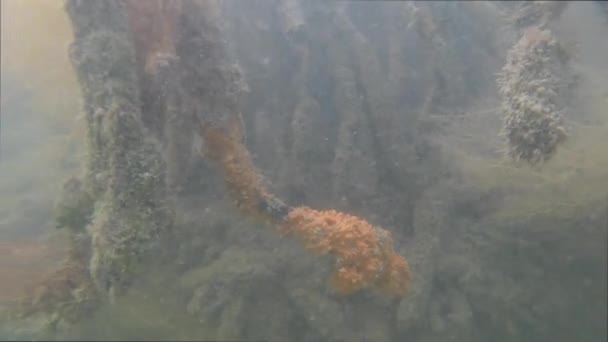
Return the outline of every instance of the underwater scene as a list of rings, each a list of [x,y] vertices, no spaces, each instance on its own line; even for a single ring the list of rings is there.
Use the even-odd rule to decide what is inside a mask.
[[[1,0],[0,233],[0,340],[229,341],[603,342],[607,340],[608,151],[608,1],[404,1],[203,0]]]

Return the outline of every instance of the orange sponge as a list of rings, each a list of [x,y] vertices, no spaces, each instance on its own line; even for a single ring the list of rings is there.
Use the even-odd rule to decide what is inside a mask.
[[[282,231],[294,234],[304,241],[306,248],[319,254],[330,254],[336,257],[336,270],[332,278],[332,284],[340,294],[349,294],[365,288],[376,288],[387,294],[398,295],[404,295],[407,290],[411,276],[408,264],[404,258],[394,252],[392,238],[390,232],[374,226],[358,217],[333,210],[319,211],[304,207],[300,207],[290,210],[286,223],[281,226]]]

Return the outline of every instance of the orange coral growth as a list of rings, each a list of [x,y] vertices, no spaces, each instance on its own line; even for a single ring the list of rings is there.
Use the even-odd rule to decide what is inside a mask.
[[[261,204],[271,202],[273,198],[266,190],[263,185],[261,177],[257,174],[246,147],[240,142],[240,138],[233,136],[240,134],[236,131],[228,132],[224,129],[217,126],[207,125],[201,129],[205,144],[205,156],[213,161],[220,167],[229,190],[239,209],[251,215],[270,221],[276,219],[267,212],[263,210]]]
[[[205,142],[206,156],[218,164],[238,208],[246,213],[279,225],[281,230],[293,233],[303,240],[307,248],[319,254],[333,254],[337,259],[337,268],[332,278],[332,283],[339,293],[348,294],[367,288],[374,287],[386,293],[397,295],[404,295],[409,284],[410,276],[409,266],[404,258],[394,252],[392,238],[388,231],[373,226],[360,218],[333,210],[319,211],[302,207],[290,210],[283,222],[281,207],[286,208],[265,189],[259,176],[255,171],[247,150],[240,142],[238,126],[235,120],[227,129],[212,125],[202,125],[201,134]],[[279,202],[278,206],[272,205]]]
[[[374,287],[388,294],[404,295],[407,290],[411,276],[408,265],[405,259],[394,252],[390,232],[372,225],[360,218],[333,210],[319,211],[304,207],[299,207],[290,211],[287,221],[281,228],[285,231],[293,233],[304,241],[306,248],[320,254],[331,254],[337,257],[337,268],[332,277],[332,284],[340,294],[349,294],[362,289]]]

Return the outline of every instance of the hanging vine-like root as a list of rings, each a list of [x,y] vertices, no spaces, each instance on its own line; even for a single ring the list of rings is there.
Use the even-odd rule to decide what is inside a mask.
[[[199,116],[199,134],[204,142],[204,157],[215,163],[224,177],[228,189],[238,208],[245,213],[278,227],[283,232],[292,233],[303,240],[308,249],[321,254],[330,254],[336,257],[337,268],[332,278],[332,284],[340,294],[350,294],[363,289],[377,288],[388,294],[402,295],[406,292],[410,278],[408,263],[393,251],[392,238],[388,231],[373,226],[360,218],[335,211],[318,211],[306,208],[290,208],[267,190],[260,175],[256,171],[246,146],[242,143],[243,137],[243,127],[238,108],[238,95],[245,87],[241,85],[241,76],[237,67],[226,64],[224,60],[210,58],[198,61],[197,68],[200,78],[197,83],[207,79],[205,91],[200,92],[208,97],[206,106],[199,111],[205,116]],[[216,16],[205,14],[203,25],[213,26],[199,39],[193,42],[202,44],[201,51],[215,51],[210,56],[220,56],[224,46],[219,36],[221,32],[216,22]],[[289,16],[286,26],[287,32],[296,30],[298,24],[290,26],[295,17]],[[289,7],[288,12],[293,14],[297,7]],[[201,57],[193,56],[194,61]],[[212,89],[207,83],[213,84]]]
[[[385,293],[400,296],[406,293],[411,277],[409,267],[405,259],[394,252],[392,238],[390,232],[372,225],[360,218],[333,210],[319,211],[303,207],[291,209],[264,188],[261,178],[256,172],[246,147],[238,140],[239,123],[235,121],[233,130],[212,125],[202,126],[200,131],[205,143],[206,151],[205,156],[215,162],[220,168],[228,188],[236,203],[237,207],[245,213],[277,225],[282,232],[294,234],[304,242],[307,249],[319,254],[330,254],[336,257],[336,270],[332,278],[332,284],[339,294],[347,295],[363,289],[376,288]]]
[[[268,192],[263,185],[261,177],[255,170],[248,151],[236,136],[241,136],[238,132],[239,123],[235,122],[229,126],[236,127],[231,132],[222,127],[211,125],[202,125],[200,133],[205,142],[205,156],[215,162],[219,167],[237,207],[245,213],[269,222],[277,222],[283,220],[288,212],[288,207]]]

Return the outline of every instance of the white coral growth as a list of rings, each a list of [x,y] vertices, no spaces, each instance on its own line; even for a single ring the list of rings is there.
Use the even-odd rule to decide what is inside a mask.
[[[568,56],[564,50],[548,30],[541,31],[537,28],[530,28],[511,49],[508,54],[507,61],[498,78],[499,91],[502,97],[502,107],[505,116],[503,130],[508,146],[507,152],[509,156],[518,161],[522,160],[534,164],[545,161],[551,158],[555,152],[558,145],[566,140],[567,135],[563,124],[564,101],[569,82]]]

